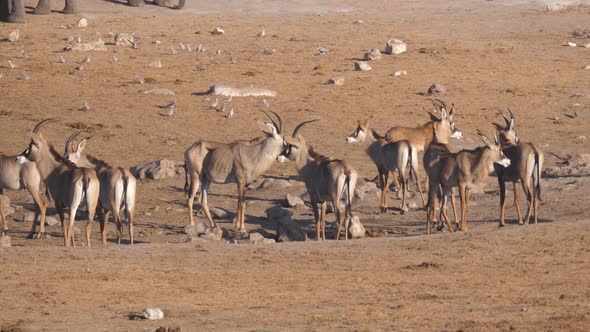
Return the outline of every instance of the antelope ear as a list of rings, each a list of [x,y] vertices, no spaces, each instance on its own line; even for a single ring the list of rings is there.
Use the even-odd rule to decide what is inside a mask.
[[[427,111],[432,121],[437,122],[441,120],[442,119],[440,119],[433,113],[429,111]]]
[[[448,119],[449,116],[447,110],[444,108],[442,108],[441,111],[441,120],[445,120]]]
[[[82,152],[86,145],[87,141],[87,139],[82,140],[78,145],[77,150],[76,152],[78,153],[78,154]]]
[[[509,129],[510,131],[514,130],[515,126],[515,120],[513,117],[510,121]]]
[[[452,117],[454,113],[454,104],[451,104],[451,108],[449,112],[449,118],[453,118]]]
[[[485,145],[489,147],[491,147],[491,144],[488,138],[487,137],[482,135],[482,139]]]
[[[498,133],[497,131],[494,131],[493,134],[495,145],[499,145],[500,144],[499,140]]]
[[[368,126],[369,121],[370,120],[366,119],[364,120],[363,120],[361,125],[362,125],[363,128],[367,128]]]

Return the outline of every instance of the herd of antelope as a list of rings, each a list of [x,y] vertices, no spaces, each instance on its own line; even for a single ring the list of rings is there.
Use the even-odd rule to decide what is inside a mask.
[[[514,114],[509,110],[510,118],[500,111],[504,124],[494,123],[493,142],[480,131],[484,147],[452,153],[449,144],[451,138],[461,139],[463,135],[456,127],[453,118],[454,105],[449,110],[443,101],[435,99],[433,103],[435,109],[428,112],[432,120],[416,128],[392,127],[383,137],[370,127],[368,120],[359,121],[356,130],[346,138],[347,143],[364,143],[368,155],[377,168],[381,193],[380,212],[386,212],[390,172],[396,187],[401,191],[400,213],[407,212],[406,201],[409,182],[413,176],[426,211],[426,230],[429,235],[440,219],[439,230],[446,226],[450,232],[458,228],[467,232],[467,212],[470,189],[495,170],[499,182],[501,211],[500,226],[504,226],[504,220],[506,181],[513,182],[515,202],[519,224],[528,223],[532,215],[537,223],[539,201],[541,197],[540,174],[543,163],[543,154],[534,144],[521,142],[515,130]],[[247,234],[245,223],[245,189],[276,162],[293,161],[310,197],[316,226],[316,239],[326,239],[326,217],[327,201],[333,205],[337,224],[336,240],[344,230],[344,238],[348,240],[348,229],[352,214],[352,204],[358,173],[345,161],[321,155],[305,142],[300,130],[319,119],[305,121],[297,125],[290,136],[283,134],[283,119],[275,112],[262,110],[271,122],[258,122],[264,135],[253,139],[225,143],[203,140],[195,142],[184,154],[185,184],[190,224],[195,225],[193,208],[195,196],[199,193],[199,204],[207,219],[211,228],[217,227],[212,219],[207,200],[211,183],[236,183],[238,191],[237,215],[234,226],[241,234]],[[136,188],[136,179],[127,169],[111,166],[97,158],[83,153],[88,139],[73,144],[83,131],[76,131],[66,141],[64,154],[60,154],[41,134],[41,128],[54,120],[47,119],[35,124],[28,147],[19,156],[0,156],[0,206],[2,206],[4,191],[26,189],[31,195],[36,205],[35,217],[29,236],[38,238],[44,236],[46,210],[49,200],[53,201],[61,222],[65,246],[74,246],[74,223],[77,211],[83,200],[87,206],[86,243],[90,247],[91,226],[96,212],[99,218],[103,246],[107,241],[107,228],[110,215],[117,228],[117,242],[121,241],[123,229],[120,210],[124,211],[129,230],[130,244],[134,241],[133,228]],[[423,152],[423,166],[427,175],[428,195],[425,200],[420,183],[418,152]],[[519,194],[521,184],[526,196],[528,207],[524,221],[520,213]],[[458,219],[453,192],[454,187],[458,189],[461,205],[461,215]],[[453,208],[454,224],[450,220],[446,210],[449,197]],[[8,230],[4,211],[0,208],[4,234]],[[65,222],[65,208],[69,208],[69,221]],[[345,201],[343,212],[340,203],[341,199]],[[41,230],[35,231],[38,219]]]

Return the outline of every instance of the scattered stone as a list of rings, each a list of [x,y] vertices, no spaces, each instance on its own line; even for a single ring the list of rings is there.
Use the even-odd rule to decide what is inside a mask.
[[[353,239],[365,237],[366,233],[365,227],[362,224],[359,217],[355,215],[355,217],[354,215],[349,223],[349,227],[348,231],[349,233],[349,237]]]
[[[120,33],[115,36],[115,45],[120,46],[132,46],[135,41],[135,37],[127,33]]]
[[[395,71],[393,74],[393,76],[400,77],[398,76],[406,75],[407,73],[407,71],[403,70],[398,70],[400,71]]]
[[[286,209],[279,206],[275,206],[266,210],[268,220],[276,225],[276,235],[277,233],[276,242],[301,241],[307,241],[307,234],[296,222],[292,220],[293,213]]]
[[[587,65],[583,68],[587,70],[590,69],[590,65]]]
[[[588,43],[583,46],[585,48],[590,48],[590,43]]]
[[[152,320],[158,320],[164,318],[164,312],[159,308],[147,308],[142,311],[142,312],[141,316],[145,319]]]
[[[214,85],[210,87],[210,88],[208,93],[214,95],[221,95],[227,97],[246,97],[250,96],[267,97],[275,97],[277,92],[269,89],[259,88],[251,86],[243,87],[237,87],[225,85]]]
[[[185,233],[191,236],[196,237],[203,234],[207,231],[208,226],[204,223],[202,222],[198,222],[194,224],[196,225],[188,225],[184,227],[184,233]]]
[[[172,91],[168,89],[162,88],[152,88],[154,89],[142,90],[143,94],[165,95],[174,95],[176,94]]]
[[[73,45],[69,45],[64,48],[64,51],[78,51],[82,52],[91,51],[106,51],[107,49],[103,40],[99,38],[98,40],[94,42],[82,43],[77,43]]]
[[[206,229],[205,233],[199,236],[199,237],[203,239],[210,240],[218,241],[223,239],[223,235],[224,235],[223,229],[217,226],[218,227],[212,228],[214,229],[208,228]]]
[[[446,87],[440,84],[434,84],[430,86],[428,90],[428,95],[437,94],[446,94]]]
[[[216,207],[212,207],[210,208],[210,212],[211,214],[213,219],[224,219],[228,218],[228,212],[225,210],[221,208]]]
[[[569,177],[590,176],[590,154],[584,153],[566,160],[559,166],[548,167],[544,169],[542,173],[542,177],[550,178],[565,177]]]
[[[26,223],[30,223],[34,221],[35,213],[31,212],[26,212],[23,216],[23,222]],[[47,217],[46,218],[47,220]]]
[[[13,43],[19,40],[20,36],[20,31],[17,29],[13,31],[8,35],[8,40]]]
[[[376,184],[372,182],[366,182],[357,186],[355,189],[355,195],[359,200],[363,201],[367,194],[371,194],[372,193],[378,196],[379,196],[379,189],[378,189]]]
[[[316,51],[316,54],[322,56],[320,55],[325,55],[325,54],[329,53],[329,49],[323,47],[319,47]]]
[[[158,59],[155,60],[149,63],[149,67],[156,68],[162,68],[162,64],[160,60]]]
[[[300,197],[295,195],[287,194],[285,202],[287,207],[292,207],[305,206],[304,200]]]
[[[398,39],[391,39],[386,42],[386,44],[384,53],[389,54],[400,54],[406,52],[407,48],[407,44],[402,41]]]
[[[571,47],[577,47],[577,44],[572,42],[568,42],[567,45]]]
[[[358,71],[368,71],[372,69],[372,67],[365,61],[359,61],[355,62],[355,70]]]
[[[49,226],[54,226],[60,223],[58,218],[53,216],[46,216],[45,221],[45,223]]]
[[[222,35],[226,32],[224,30],[218,27],[216,27],[213,31],[209,32],[213,35]]]
[[[377,49],[370,49],[364,53],[364,59],[368,61],[376,61],[381,59],[381,52]]]
[[[255,232],[253,232],[249,234],[249,242],[252,244],[272,244],[277,242],[273,239],[264,238],[264,236],[259,233]]]
[[[82,18],[76,23],[77,27],[82,28],[84,28],[88,26],[88,22],[86,18]]]
[[[0,236],[0,247],[11,247],[11,238],[7,235],[4,235]]]
[[[418,207],[416,203],[415,202],[411,202],[407,204],[408,209],[412,210],[416,210]]]
[[[159,161],[150,162],[132,167],[130,171],[135,177],[141,180],[147,178],[157,180],[171,178],[175,176],[184,172],[183,166],[183,162],[172,161],[170,160],[164,159]]]
[[[338,86],[342,86],[344,83],[344,77],[342,76],[338,76],[336,77],[330,78],[327,83],[331,85]]]

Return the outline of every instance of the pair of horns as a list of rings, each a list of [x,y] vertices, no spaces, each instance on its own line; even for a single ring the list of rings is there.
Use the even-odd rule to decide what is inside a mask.
[[[292,134],[292,137],[295,139],[301,129],[306,125],[310,123],[316,122],[320,120],[319,117],[318,119],[308,120],[303,122],[296,126]]]
[[[84,130],[78,130],[69,137],[66,142],[64,155],[69,153],[71,149],[71,146],[74,141],[83,131]]]
[[[497,131],[493,130],[491,130],[494,140],[495,144],[498,145],[499,143],[499,138],[497,134]],[[485,139],[483,140],[489,140],[487,136],[479,129],[477,129],[477,134],[483,138]]]
[[[276,120],[272,118],[268,112],[262,109],[260,109],[270,120],[277,130],[278,133],[280,134],[282,131],[282,120],[280,116],[275,112],[271,110],[268,111],[271,112],[276,117],[277,121],[274,121]],[[277,122],[278,120],[278,124]]]
[[[500,110],[499,113],[503,118],[505,122],[507,127],[509,127],[511,123],[511,120],[515,119],[514,118],[514,116],[512,112],[508,107],[507,109],[510,115],[511,119],[510,119],[509,119],[505,116],[504,111]]]
[[[47,118],[49,119],[45,119],[36,124],[33,130],[34,135],[35,134],[38,134],[39,130],[41,130],[43,126],[44,126],[49,123],[57,121],[56,120],[56,118]]]

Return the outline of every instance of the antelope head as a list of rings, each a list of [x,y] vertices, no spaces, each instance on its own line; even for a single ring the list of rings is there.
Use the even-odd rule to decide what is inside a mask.
[[[454,104],[451,105],[451,109],[449,111],[446,105],[442,100],[437,99],[433,99],[432,101],[435,108],[440,114],[440,117],[430,111],[429,114],[431,119],[434,123],[434,133],[437,141],[441,143],[448,144],[448,139],[451,138],[461,139],[463,136],[462,132],[456,128],[453,118],[454,110]]]
[[[286,143],[282,133],[282,119],[277,113],[273,111],[268,110],[275,116],[276,120],[267,112],[264,110],[260,110],[270,119],[271,123],[264,123],[259,121],[258,125],[265,135],[267,140],[271,140],[273,146],[277,146],[278,150],[273,158],[277,159],[287,148],[287,143]]]
[[[50,123],[55,121],[55,119],[52,118],[43,120],[36,124],[31,134],[31,140],[28,146],[16,159],[19,164],[23,164],[27,161],[36,161],[41,160],[43,151],[50,151],[50,145],[45,139],[39,132],[46,124]]]
[[[495,126],[499,133],[500,142],[502,146],[507,146],[514,145],[519,143],[519,139],[515,131],[515,119],[511,110],[509,108],[508,111],[510,114],[510,119],[507,118],[503,111],[498,112],[502,117],[504,119],[505,125],[494,123]]]
[[[477,134],[481,136],[483,141],[486,146],[491,152],[491,158],[493,162],[507,168],[511,164],[510,159],[506,157],[502,150],[498,136],[496,131],[493,132],[494,141],[493,145],[489,140],[488,137],[484,135],[479,129]]]
[[[64,154],[64,159],[72,163],[77,165],[81,157],[81,154],[85,147],[88,139],[81,140],[76,146],[72,144],[75,140],[82,132],[82,130],[78,130],[70,136],[66,142]]]
[[[358,121],[358,125],[355,131],[350,135],[346,138],[347,143],[353,143],[358,142],[363,143],[366,139],[369,133],[368,134],[369,129],[368,124],[368,119],[364,119],[366,120],[360,120]]]
[[[287,144],[287,148],[283,152],[282,154],[277,157],[277,161],[282,162],[286,162],[287,160],[296,161],[300,160],[307,152],[307,145],[302,135],[299,133],[307,124],[319,121],[319,119],[315,119],[311,120],[305,121],[296,126],[291,136],[292,137],[284,137]]]

